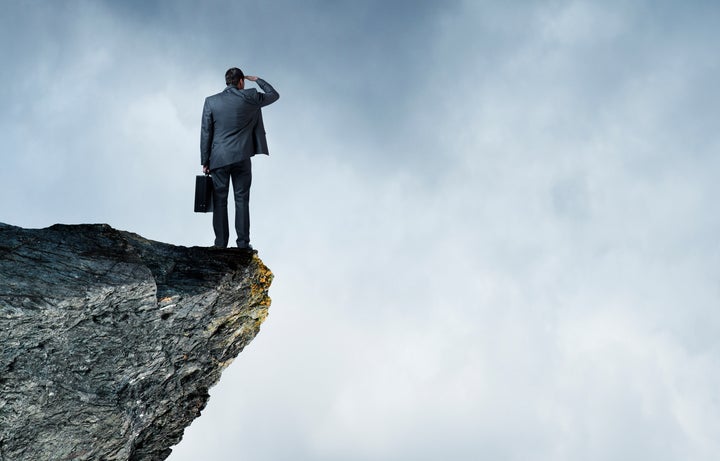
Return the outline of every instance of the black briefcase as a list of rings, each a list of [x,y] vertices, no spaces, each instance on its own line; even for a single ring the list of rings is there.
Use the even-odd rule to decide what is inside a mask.
[[[213,184],[211,176],[207,175],[197,175],[196,179],[194,212],[213,212]]]

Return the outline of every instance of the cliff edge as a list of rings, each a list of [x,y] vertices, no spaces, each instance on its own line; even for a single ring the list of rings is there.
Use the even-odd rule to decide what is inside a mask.
[[[208,389],[219,380],[221,373],[257,334],[270,306],[268,291],[273,275],[255,253],[194,247],[188,248],[156,242],[103,225],[58,225],[34,231],[0,223],[0,461],[39,460],[166,460],[184,430],[208,403]]]

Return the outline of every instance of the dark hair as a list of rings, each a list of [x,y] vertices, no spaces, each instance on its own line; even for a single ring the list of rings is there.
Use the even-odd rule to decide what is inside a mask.
[[[237,86],[240,80],[244,79],[244,75],[242,71],[238,68],[233,67],[233,68],[228,69],[225,75],[225,79],[226,85],[230,85]]]

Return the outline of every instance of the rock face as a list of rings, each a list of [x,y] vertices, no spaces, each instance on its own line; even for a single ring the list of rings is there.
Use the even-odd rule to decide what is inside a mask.
[[[56,225],[39,231],[0,224],[0,445],[0,461],[91,460],[164,460],[181,437],[185,427],[198,416],[208,400],[208,389],[219,380],[221,372],[257,334],[271,304],[267,293],[273,276],[255,253],[194,247],[188,248],[155,242],[103,225]]]

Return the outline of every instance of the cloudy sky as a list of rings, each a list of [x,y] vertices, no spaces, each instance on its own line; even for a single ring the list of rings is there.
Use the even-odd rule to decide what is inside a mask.
[[[720,53],[720,5],[709,1],[379,1],[40,1],[0,1],[0,138],[2,142],[0,221],[29,228],[65,223],[103,222],[157,240],[183,245],[212,245],[211,217],[192,213],[194,175],[199,174],[199,124],[204,97],[224,89],[224,70],[235,65],[274,84],[282,98],[263,112],[272,156],[254,159],[251,240],[275,275],[270,314],[259,335],[225,372],[201,418],[190,426],[168,460],[585,460],[715,460],[720,450],[720,181]]]

